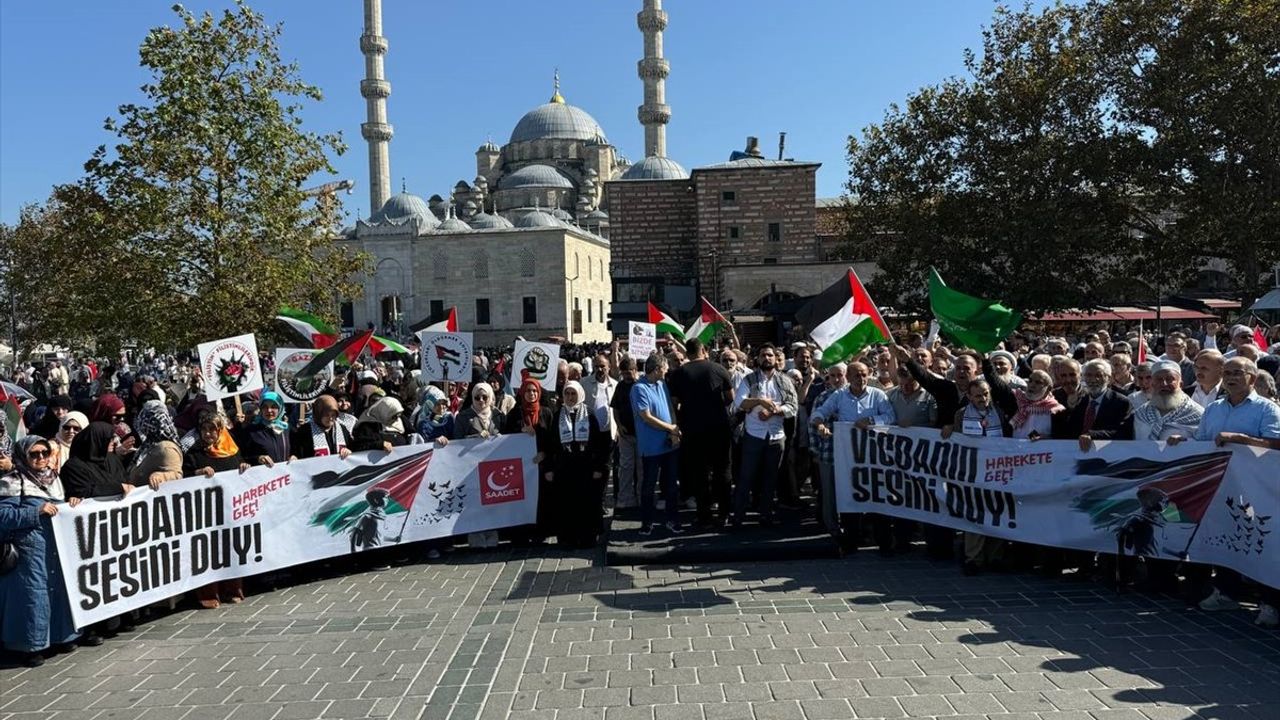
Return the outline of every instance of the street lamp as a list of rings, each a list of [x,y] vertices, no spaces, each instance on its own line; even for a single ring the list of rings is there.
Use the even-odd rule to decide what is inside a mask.
[[[571,344],[573,343],[575,315],[577,309],[573,306],[574,294],[574,282],[579,279],[581,273],[577,273],[571,277],[565,275],[565,279],[569,284],[569,293],[566,304],[569,310],[569,321],[567,329],[567,341]]]

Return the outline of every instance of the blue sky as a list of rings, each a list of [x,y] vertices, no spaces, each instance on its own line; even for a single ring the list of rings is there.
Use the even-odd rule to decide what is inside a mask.
[[[845,138],[882,118],[885,109],[920,87],[962,72],[962,50],[978,46],[995,4],[984,0],[666,0],[670,23],[664,39],[671,70],[666,93],[674,114],[668,129],[668,155],[688,168],[723,160],[750,135],[758,136],[767,155],[776,153],[778,131],[787,131],[787,156],[824,163],[817,178],[819,196],[838,195],[847,176]],[[643,92],[635,70],[643,45],[635,19],[641,0],[487,0],[483,2],[384,0],[384,33],[388,38],[389,115],[395,129],[391,160],[393,183],[425,197],[475,176],[474,150],[489,137],[503,145],[522,114],[550,98],[553,69],[559,67],[565,99],[593,114],[622,154],[636,161],[643,155],[643,132],[635,117]],[[0,221],[14,222],[21,204],[45,199],[52,185],[76,179],[93,148],[111,140],[101,123],[121,103],[135,101],[145,76],[137,63],[137,48],[149,27],[173,23],[172,0],[0,1]],[[340,177],[357,180],[357,191],[345,199],[347,213],[368,215],[367,161],[359,130],[366,109],[357,89],[364,68],[357,41],[363,24],[361,0],[255,0],[250,4],[274,23],[283,22],[282,56],[300,62],[303,78],[323,89],[325,100],[308,108],[304,118],[309,129],[342,132],[350,149],[335,162]],[[221,10],[228,1],[189,0],[192,11]]]

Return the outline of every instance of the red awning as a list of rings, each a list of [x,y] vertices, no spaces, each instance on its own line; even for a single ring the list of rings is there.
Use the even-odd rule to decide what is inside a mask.
[[[1105,309],[1092,311],[1073,310],[1053,313],[1047,313],[1038,317],[1038,321],[1051,322],[1109,322],[1123,319],[1111,311]]]
[[[1100,308],[1092,311],[1074,310],[1044,314],[1037,319],[1046,322],[1103,322],[1126,321],[1154,321],[1157,317],[1156,309],[1132,306],[1121,306],[1113,308]],[[1207,313],[1170,306],[1161,306],[1159,316],[1161,320],[1217,320],[1216,316]]]

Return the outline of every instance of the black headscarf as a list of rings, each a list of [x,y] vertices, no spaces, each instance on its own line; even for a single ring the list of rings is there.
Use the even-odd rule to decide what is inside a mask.
[[[45,438],[51,438],[56,436],[59,430],[60,418],[56,417],[54,410],[61,407],[69,412],[74,404],[71,397],[63,395],[58,395],[49,399],[43,415],[34,426],[30,426],[30,433]]]
[[[70,457],[63,465],[60,472],[67,497],[89,498],[94,497],[107,497],[122,494],[127,475],[118,457],[108,449],[115,434],[113,426],[105,422],[91,422],[88,428],[77,435],[70,447]]]

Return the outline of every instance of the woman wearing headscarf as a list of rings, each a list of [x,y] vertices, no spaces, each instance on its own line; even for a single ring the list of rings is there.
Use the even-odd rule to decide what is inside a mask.
[[[389,452],[392,448],[410,444],[410,438],[405,428],[403,406],[397,398],[384,395],[373,401],[361,415],[352,432],[351,450],[355,452],[375,450],[383,450]]]
[[[601,430],[595,415],[584,403],[585,393],[579,381],[567,380],[562,391],[560,407],[555,419],[555,431],[547,452],[553,469],[553,479],[558,497],[557,537],[560,544],[574,548],[595,547],[602,529],[603,511],[602,505],[604,476],[610,448],[609,434]]]
[[[428,385],[423,390],[420,396],[415,426],[418,433],[427,441],[435,441],[442,438],[446,441],[453,436],[455,425],[455,415],[448,410],[448,399],[443,390],[433,385]]]
[[[27,426],[30,430],[30,434],[45,438],[53,438],[58,432],[62,419],[72,410],[73,402],[71,397],[64,395],[59,395],[51,398],[48,402],[43,415],[36,423]]]
[[[18,563],[11,571],[0,576],[0,647],[26,654],[25,663],[32,667],[44,664],[44,651],[52,646],[69,645],[79,637],[71,617],[69,600],[62,580],[58,553],[49,518],[58,513],[58,505],[64,501],[64,490],[57,473],[49,467],[52,445],[40,436],[28,435],[13,446],[13,470],[0,479],[0,539],[15,543],[18,551]]]
[[[543,542],[546,536],[551,533],[551,511],[555,506],[552,497],[555,488],[552,484],[554,471],[547,454],[548,449],[556,442],[553,411],[542,403],[542,387],[538,380],[530,378],[523,381],[518,396],[518,404],[506,418],[502,430],[505,434],[525,433],[535,438],[537,451],[533,459],[538,468],[539,478],[539,488],[536,528],[524,534],[527,540],[536,544]]]
[[[202,412],[198,421],[199,437],[195,445],[185,454],[183,462],[183,474],[188,477],[198,475],[210,478],[217,472],[233,470],[246,471],[250,466],[243,461],[238,447],[232,438],[228,429],[228,421],[224,415],[211,408]],[[213,582],[200,588],[194,593],[200,606],[206,609],[217,609],[221,602],[240,603],[244,597],[242,580],[238,579]]]
[[[495,409],[501,416],[505,417],[514,407],[516,403],[515,397],[505,392],[507,380],[504,374],[495,370],[488,375],[488,383],[495,395]]]
[[[70,456],[70,447],[76,435],[84,431],[89,425],[88,418],[82,413],[75,410],[66,414],[61,422],[57,433],[50,443],[53,454],[51,458],[51,465],[55,472],[61,472],[62,467]]]
[[[178,444],[179,436],[165,405],[160,400],[150,400],[140,408],[135,420],[135,430],[141,442],[134,456],[133,464],[129,471],[130,484],[137,486],[147,485],[156,490],[162,483],[183,478],[183,454]]]
[[[264,391],[260,398],[257,416],[242,434],[241,449],[242,456],[256,465],[272,466],[277,462],[284,462],[292,460],[289,426],[280,395],[271,391]]]
[[[68,499],[107,498],[125,495],[134,488],[119,458],[114,451],[117,440],[114,428],[106,422],[91,422],[86,430],[77,434],[70,447],[70,456],[61,468],[60,475]]]
[[[477,438],[486,439],[498,437],[501,416],[494,408],[494,392],[488,383],[481,382],[473,385],[470,405],[459,413],[453,425],[453,433],[452,438],[456,440]],[[499,538],[497,530],[468,533],[467,541],[470,547],[484,548],[497,546]]]

